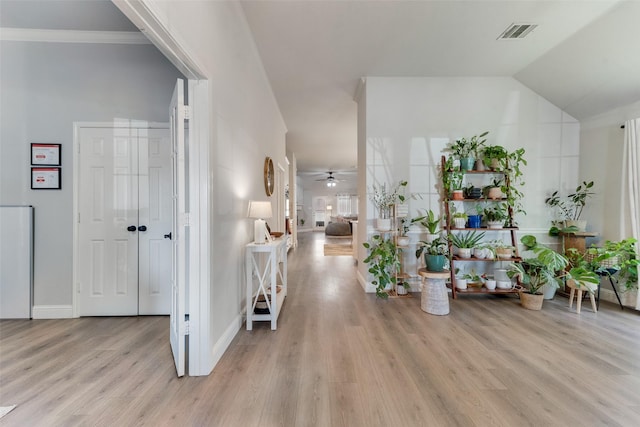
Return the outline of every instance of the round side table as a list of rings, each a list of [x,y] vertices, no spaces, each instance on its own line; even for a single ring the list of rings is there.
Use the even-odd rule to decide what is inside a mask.
[[[445,282],[450,276],[450,271],[436,272],[429,271],[425,268],[420,268],[418,272],[421,277],[423,282],[421,298],[421,309],[426,312],[435,315],[445,315],[449,314],[449,298]]]

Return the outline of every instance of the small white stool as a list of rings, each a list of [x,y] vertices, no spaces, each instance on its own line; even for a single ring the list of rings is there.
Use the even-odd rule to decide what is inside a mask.
[[[572,309],[574,294],[575,296],[577,292],[576,312],[579,314],[581,311],[581,304],[584,290],[590,293],[589,294],[590,299],[593,311],[597,313],[597,306],[595,301],[594,292],[596,290],[583,287],[577,287],[574,281],[570,279],[566,281],[566,286],[571,289],[569,299],[569,308]]]
[[[450,271],[436,272],[429,271],[425,268],[421,268],[417,271],[422,278],[421,309],[429,314],[438,315],[445,315],[449,314],[449,298],[445,282],[450,276]]]

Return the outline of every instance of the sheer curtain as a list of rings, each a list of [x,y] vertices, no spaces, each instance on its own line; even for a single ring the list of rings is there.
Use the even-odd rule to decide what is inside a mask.
[[[633,237],[640,242],[640,118],[625,122],[624,151],[623,156],[622,179],[622,206],[620,218],[620,230],[622,238]],[[638,292],[638,297],[636,303],[636,309],[640,309],[640,292]]]

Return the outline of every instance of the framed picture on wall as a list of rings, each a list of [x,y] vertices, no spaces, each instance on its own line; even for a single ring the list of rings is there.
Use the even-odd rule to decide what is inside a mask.
[[[58,167],[31,167],[31,189],[61,189],[60,168]]]
[[[61,158],[61,144],[31,143],[31,165],[52,166],[60,166]]]

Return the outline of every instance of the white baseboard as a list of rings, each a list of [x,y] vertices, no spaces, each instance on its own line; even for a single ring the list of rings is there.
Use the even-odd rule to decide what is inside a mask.
[[[228,348],[231,342],[239,331],[242,326],[243,320],[242,314],[240,314],[233,319],[233,320],[224,332],[223,334],[214,345],[212,349],[212,371]]]
[[[357,275],[357,279],[360,284],[365,292],[368,293],[375,293],[375,286],[373,285],[364,278],[360,272],[361,271],[357,271],[356,273]]]
[[[71,305],[34,305],[32,309],[32,319],[56,319],[73,318],[73,309]]]
[[[615,294],[612,289],[605,289],[601,288],[600,293],[600,300],[611,302],[617,305],[619,304]],[[636,309],[635,305],[635,301],[629,301],[629,298],[626,298],[624,294],[619,291],[618,292],[620,296],[623,306],[629,308]]]

